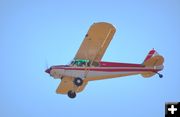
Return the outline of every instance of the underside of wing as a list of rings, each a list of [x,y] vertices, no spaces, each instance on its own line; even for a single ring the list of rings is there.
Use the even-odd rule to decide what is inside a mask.
[[[98,23],[94,23],[90,28],[84,39],[84,40],[81,45],[75,57],[75,59],[85,59],[87,60],[99,62],[102,58],[110,42],[111,41],[116,30],[114,26],[108,23],[102,22]]]

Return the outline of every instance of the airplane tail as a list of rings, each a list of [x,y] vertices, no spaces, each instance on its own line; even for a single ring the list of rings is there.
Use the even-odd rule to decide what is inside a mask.
[[[150,51],[149,52],[142,64],[146,67],[152,67],[158,69],[158,71],[162,70],[163,68],[163,64],[164,60],[163,56],[160,55],[153,49]],[[148,71],[150,72],[145,72],[141,74],[144,78],[150,77],[156,74],[158,74],[161,79],[162,75],[157,72]]]

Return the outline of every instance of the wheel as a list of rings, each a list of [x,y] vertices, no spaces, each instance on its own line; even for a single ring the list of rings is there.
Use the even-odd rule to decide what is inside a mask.
[[[75,81],[73,81],[76,86],[81,86],[83,84],[83,80],[80,78],[78,77],[73,80]]]
[[[158,77],[163,78],[163,75],[161,74],[158,75],[160,76]]]
[[[76,97],[76,93],[75,92],[70,90],[69,92],[68,90],[68,97],[71,98],[75,98]]]

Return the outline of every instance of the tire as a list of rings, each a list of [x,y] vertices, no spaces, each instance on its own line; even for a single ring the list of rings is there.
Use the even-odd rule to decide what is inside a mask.
[[[161,74],[158,75],[160,76],[158,77],[163,78],[163,75]]]
[[[73,80],[75,81],[73,81],[76,86],[81,86],[83,83],[83,79],[78,77]]]
[[[69,98],[75,98],[76,96],[76,92],[75,92],[71,90],[70,91],[69,90],[67,94]]]

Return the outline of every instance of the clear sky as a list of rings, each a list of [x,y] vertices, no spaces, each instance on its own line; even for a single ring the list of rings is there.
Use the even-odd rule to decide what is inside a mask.
[[[165,102],[171,101],[180,101],[180,40],[180,0],[123,0],[125,1],[117,0],[88,0],[90,1],[80,0],[73,1],[67,0],[0,0],[0,117],[65,117],[93,117],[97,116],[104,117],[131,117],[135,116],[140,117],[164,117],[164,108]],[[76,99],[70,99],[65,95],[59,95],[54,92],[61,80],[55,80],[44,72],[48,62],[48,66],[62,64],[67,64],[75,55],[87,31],[91,24],[102,21],[111,23],[116,27],[117,31],[112,41],[103,58],[104,61],[108,61],[141,63],[151,48],[155,48],[165,59],[165,68],[161,73],[165,76],[162,80],[156,75],[149,79],[143,79],[140,75],[99,81],[94,82],[90,82],[83,92],[78,94]]]

